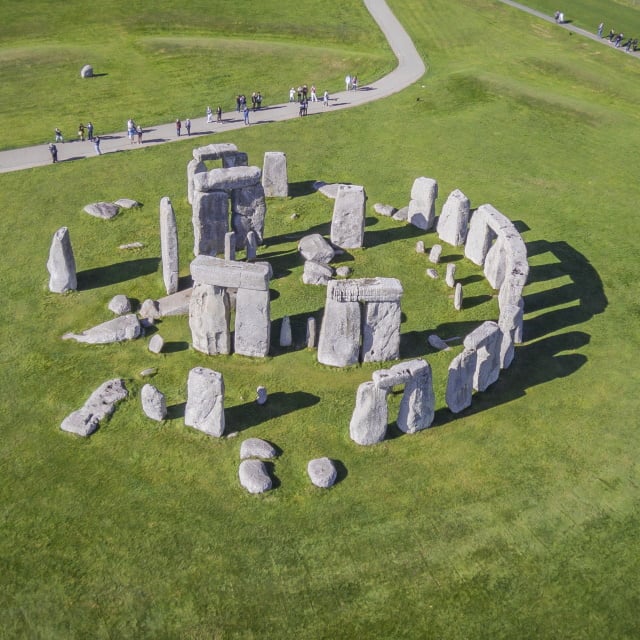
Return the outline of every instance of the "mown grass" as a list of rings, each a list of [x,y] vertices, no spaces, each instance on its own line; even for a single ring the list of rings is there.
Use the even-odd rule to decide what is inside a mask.
[[[60,341],[59,336],[109,318],[106,303],[117,292],[139,299],[162,295],[156,206],[163,195],[171,196],[178,215],[183,276],[187,274],[192,243],[185,180],[191,141],[0,176],[0,264],[5,302],[0,314],[3,329],[0,470],[0,607],[4,637],[378,638],[632,638],[637,636],[638,433],[634,375],[638,338],[638,304],[634,297],[638,186],[632,157],[638,146],[636,64],[596,43],[569,41],[560,30],[495,3],[396,0],[390,4],[428,59],[430,72],[422,82],[392,98],[354,110],[242,130],[228,137],[258,165],[265,150],[286,151],[295,198],[269,202],[266,245],[260,255],[273,263],[274,355],[263,362],[233,357],[208,358],[188,348],[189,332],[185,319],[168,319],[157,325],[171,351],[158,357],[146,351],[146,340],[94,348]],[[442,202],[451,189],[461,188],[476,206],[488,201],[516,221],[527,243],[532,269],[526,293],[526,337],[510,370],[455,420],[444,407],[444,376],[453,353],[431,353],[426,335],[456,336],[497,313],[496,301],[477,269],[460,258],[460,249],[444,248],[465,282],[466,309],[455,314],[443,282],[425,278],[426,259],[413,251],[417,238],[431,245],[435,238],[369,212],[365,248],[346,260],[357,276],[397,276],[405,286],[402,357],[427,357],[434,370],[438,408],[434,429],[401,438],[392,424],[388,441],[372,448],[356,447],[347,435],[357,385],[370,377],[373,365],[338,371],[318,365],[311,351],[276,347],[279,321],[285,313],[293,317],[296,344],[303,343],[305,318],[322,310],[324,289],[303,286],[295,242],[309,230],[328,231],[332,203],[309,190],[311,180],[342,180],[365,185],[370,203],[406,204],[413,179],[421,174],[438,178]],[[241,431],[236,439],[212,440],[184,426],[181,417],[189,368],[209,365],[225,374],[228,429]],[[60,432],[57,426],[101,381],[124,376],[132,396],[91,439],[84,441]],[[283,450],[273,467],[278,489],[261,497],[246,495],[237,482],[238,449],[244,436],[266,437]],[[45,263],[51,235],[62,224],[70,227],[82,288],[62,297],[47,293]],[[154,382],[167,396],[172,418],[158,425],[143,418],[139,407],[140,369],[157,366]],[[341,462],[341,480],[330,492],[313,489],[304,474],[308,459],[325,454]],[[126,196],[141,200],[145,206],[105,223],[81,211],[87,202]],[[253,403],[256,385],[266,384],[272,399],[263,409]],[[116,246],[137,239],[145,248],[125,256]],[[612,87],[629,87],[628,101],[612,100]],[[392,420],[400,396],[390,398]]]

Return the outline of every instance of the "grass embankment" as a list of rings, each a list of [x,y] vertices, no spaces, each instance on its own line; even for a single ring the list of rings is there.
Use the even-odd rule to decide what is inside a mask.
[[[487,285],[453,247],[444,249],[465,282],[466,309],[455,314],[443,282],[425,278],[426,258],[413,252],[416,239],[437,240],[369,212],[365,250],[353,252],[354,276],[399,276],[405,289],[402,357],[426,356],[434,369],[438,410],[434,429],[412,436],[394,437],[373,448],[356,447],[347,436],[357,383],[370,378],[372,366],[337,371],[320,366],[306,349],[275,350],[266,362],[234,357],[208,358],[190,350],[186,319],[168,319],[157,326],[170,350],[157,358],[146,351],[146,341],[98,347],[61,342],[59,336],[109,318],[106,303],[117,292],[139,299],[162,295],[156,206],[161,196],[171,196],[179,218],[183,276],[188,272],[191,236],[185,181],[189,141],[0,176],[0,266],[4,284],[2,395],[0,598],[4,636],[56,637],[509,638],[631,638],[637,636],[638,432],[634,372],[638,342],[638,302],[633,298],[639,225],[633,209],[640,195],[632,159],[638,144],[638,64],[592,42],[570,42],[556,28],[497,4],[401,1],[391,3],[428,59],[431,71],[423,82],[393,98],[355,110],[238,131],[229,138],[258,165],[266,149],[287,152],[294,198],[269,203],[266,244],[260,256],[273,262],[274,339],[284,313],[293,316],[296,343],[303,342],[305,317],[322,309],[324,289],[303,286],[295,244],[301,233],[327,232],[332,203],[308,189],[312,179],[365,184],[370,201],[405,205],[413,179],[423,174],[439,179],[441,204],[452,189],[461,188],[476,206],[488,201],[517,222],[527,243],[532,267],[526,294],[526,339],[509,371],[456,420],[443,408],[444,376],[453,353],[431,353],[426,335],[456,336],[498,311]],[[241,431],[237,439],[215,441],[183,426],[181,414],[189,368],[210,365],[226,376],[228,429]],[[83,441],[58,431],[59,422],[104,379],[123,375],[133,395],[91,439]],[[262,497],[246,495],[237,484],[238,449],[244,436],[266,437],[283,450],[273,469],[280,486]],[[63,297],[47,293],[45,263],[51,235],[60,225],[69,225],[80,274],[81,291]],[[158,366],[154,382],[167,396],[172,418],[160,426],[143,418],[139,407],[140,369]],[[322,454],[341,461],[341,481],[330,491],[315,490],[305,477],[306,461]],[[124,196],[140,199],[146,206],[105,223],[80,212],[86,202]],[[261,409],[252,403],[256,385],[266,384],[272,399]],[[147,244],[139,253],[122,255],[116,246],[137,239]],[[391,398],[391,418],[400,399]]]

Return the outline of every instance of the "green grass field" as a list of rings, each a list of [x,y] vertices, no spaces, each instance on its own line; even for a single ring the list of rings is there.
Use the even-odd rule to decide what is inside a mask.
[[[235,131],[227,138],[259,165],[267,149],[287,152],[292,198],[269,201],[264,258],[273,264],[273,351],[264,362],[234,356],[209,358],[190,349],[187,319],[168,318],[157,325],[169,348],[159,357],[147,352],[147,338],[126,344],[93,346],[62,342],[60,336],[110,318],[106,303],[118,292],[139,300],[163,295],[157,218],[160,197],[171,196],[178,217],[182,275],[186,277],[193,244],[185,175],[193,141],[0,175],[0,267],[5,302],[0,311],[3,340],[0,396],[0,638],[637,638],[640,451],[635,373],[639,342],[636,274],[639,191],[634,158],[639,145],[640,61],[492,1],[391,0],[389,4],[410,33],[430,70],[420,83],[390,98],[352,110]],[[348,426],[358,384],[370,378],[374,364],[338,371],[319,365],[309,350],[276,347],[281,317],[292,316],[295,342],[303,344],[306,317],[323,312],[324,288],[303,286],[296,240],[311,230],[328,234],[332,203],[309,188],[313,179],[364,184],[369,198],[366,248],[344,258],[358,276],[393,276],[403,282],[402,358],[426,357],[433,367],[438,408],[433,429],[403,437],[392,424],[386,442],[366,449],[349,441]],[[425,277],[428,261],[413,249],[418,238],[431,247],[437,237],[374,215],[372,203],[407,204],[412,181],[421,174],[439,180],[440,205],[454,188],[462,189],[475,207],[488,201],[516,222],[527,244],[532,271],[526,291],[525,339],[511,368],[456,419],[444,406],[444,376],[459,344],[449,353],[433,353],[427,335],[460,336],[498,312],[493,292],[457,248],[443,249],[465,283],[465,309],[456,314],[443,281]],[[315,4],[304,1],[287,7],[263,2],[258,16],[248,15],[246,3],[215,3],[210,36],[259,47],[264,36],[279,63],[267,70],[249,60],[239,73],[250,79],[266,72],[273,88],[289,85],[291,69],[306,78],[304,63],[291,66],[283,49],[322,46],[336,67],[318,67],[328,82],[340,83],[342,55],[350,62],[365,54],[373,71],[393,67],[374,24],[356,1]],[[42,6],[8,3],[0,56],[19,49],[36,56],[42,44],[87,47],[96,31],[82,17],[83,6],[69,1],[45,21]],[[143,37],[203,37],[202,8],[166,1],[159,18],[123,13],[123,6],[105,2],[90,20],[128,43]],[[238,438],[213,440],[183,425],[187,373],[194,366],[210,366],[225,375],[227,430],[240,432]],[[9,125],[3,147],[36,142],[65,114],[86,113],[75,89],[79,57],[59,87],[46,126],[2,95],[0,118]],[[59,425],[104,379],[123,376],[132,395],[90,440],[60,432]],[[248,496],[237,481],[239,443],[247,436],[266,437],[283,451],[272,467],[278,487],[263,496]],[[68,225],[79,271],[80,291],[62,297],[47,292],[46,260],[52,233]],[[140,407],[141,369],[158,367],[153,383],[168,396],[169,420],[159,425],[143,417]],[[306,461],[324,454],[340,462],[340,481],[328,492],[313,488],[306,476]],[[145,206],[104,222],[81,212],[87,202],[135,197]],[[136,97],[113,93],[103,114],[115,129]],[[129,49],[111,45],[110,68],[126,68]],[[591,1],[581,5],[588,16],[602,6],[617,12],[618,3]],[[150,99],[149,123],[173,119]],[[166,78],[178,78],[185,67],[180,56],[167,64]],[[267,386],[271,398],[264,408],[253,403],[258,384]],[[158,80],[152,91],[175,98],[184,92]],[[138,240],[146,247],[125,255],[117,245]],[[20,72],[3,70],[17,88]],[[392,420],[401,396],[389,399]]]

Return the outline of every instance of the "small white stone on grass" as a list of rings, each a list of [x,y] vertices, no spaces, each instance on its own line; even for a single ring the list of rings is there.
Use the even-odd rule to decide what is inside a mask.
[[[148,346],[150,352],[157,354],[161,353],[164,345],[164,340],[160,334],[156,334],[151,337]]]
[[[425,252],[425,246],[424,241],[420,240],[416,242],[416,252],[422,254],[426,253]]]
[[[154,386],[150,384],[145,384],[141,391],[141,401],[143,410],[146,416],[154,420],[161,421],[165,419],[167,413],[165,396]]]
[[[430,268],[426,270],[426,275],[431,278],[433,279],[437,279],[439,276],[437,270],[433,268]]]
[[[108,305],[109,310],[118,315],[120,315],[131,312],[131,303],[129,299],[124,294],[119,294],[112,298]]]
[[[429,255],[429,259],[433,264],[439,264],[442,251],[442,246],[436,243],[431,249]]]

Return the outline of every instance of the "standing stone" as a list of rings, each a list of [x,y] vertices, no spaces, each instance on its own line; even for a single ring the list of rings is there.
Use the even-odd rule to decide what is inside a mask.
[[[262,386],[258,386],[256,390],[256,401],[258,405],[263,405],[267,402],[268,396],[266,387]]]
[[[76,266],[68,229],[67,227],[62,227],[54,233],[51,244],[47,266],[50,275],[49,284],[49,291],[57,293],[63,293],[70,290],[77,290]]]
[[[425,252],[425,245],[423,240],[419,240],[416,244],[416,252],[422,254],[426,253]]]
[[[397,425],[399,429],[405,433],[415,433],[428,427],[432,424],[435,413],[435,397],[433,388],[431,366],[424,360],[418,359],[407,364],[412,375],[406,383],[398,414]]]
[[[339,367],[343,367],[357,364],[359,360],[361,325],[361,311],[359,302],[339,302],[331,299],[330,288],[333,282],[329,282],[328,290],[318,344],[318,361],[323,364]]]
[[[433,225],[435,220],[435,204],[438,194],[438,185],[436,180],[424,177],[419,177],[414,182],[411,191],[411,198],[408,209],[407,221],[414,226],[421,229],[426,230],[430,229]]]
[[[306,342],[307,348],[312,349],[316,347],[317,332],[316,327],[316,321],[315,317],[309,317],[307,320],[306,338]]]
[[[225,234],[224,256],[225,260],[235,260],[236,246],[236,233],[232,231]]]
[[[439,264],[442,251],[442,246],[436,243],[431,249],[429,255],[429,259],[433,264]]]
[[[460,190],[456,189],[449,196],[442,209],[437,225],[437,232],[440,239],[445,242],[454,246],[460,246],[464,244],[467,236],[470,213],[470,201]]]
[[[380,388],[374,382],[368,381],[359,385],[356,398],[356,403],[350,423],[350,437],[357,443],[363,445],[369,445],[381,442],[385,438],[388,418],[387,397],[387,389]]]
[[[454,295],[454,306],[455,310],[459,311],[462,309],[463,299],[463,290],[462,285],[459,281],[455,284]]]
[[[202,192],[196,191],[194,195],[192,210],[193,211],[192,220],[194,231],[194,256],[202,254],[212,256],[224,252],[224,236],[229,231],[228,218],[229,197],[225,191]]]
[[[178,291],[179,267],[179,256],[177,227],[175,213],[171,201],[168,197],[163,197],[160,202],[160,232],[163,278],[167,294],[170,295]]]
[[[284,316],[282,320],[281,326],[279,343],[281,347],[288,347],[292,346],[292,335],[291,324],[289,316]]]
[[[157,354],[161,353],[164,345],[164,340],[160,334],[156,333],[157,334],[153,335],[148,344],[148,348],[150,352]]]
[[[142,387],[141,394],[141,400],[144,413],[150,418],[157,421],[161,421],[165,419],[167,413],[165,396],[154,386],[150,384],[146,384]]]
[[[516,331],[521,314],[521,307],[514,305],[505,305],[500,311],[498,324],[502,332],[502,340],[500,348],[500,365],[501,369],[505,369],[509,367],[513,360],[514,356],[514,340]]]
[[[288,186],[287,163],[286,154],[282,152],[265,152],[262,176],[262,184],[264,188],[265,195],[268,197],[288,197]]]
[[[342,248],[362,248],[364,241],[366,202],[366,194],[363,186],[352,185],[341,185],[335,201],[331,226],[331,243]]]
[[[231,191],[231,226],[236,234],[236,247],[240,249],[244,248],[247,241],[248,232],[254,232],[257,236],[258,243],[262,243],[266,214],[266,204],[264,190],[260,183]]]
[[[501,286],[505,277],[507,261],[507,250],[504,241],[499,235],[487,253],[484,264],[484,274],[489,284],[494,290],[498,290]]]
[[[108,309],[117,315],[122,315],[128,313],[132,311],[131,302],[126,295],[122,294],[118,294],[111,299],[108,305]]]
[[[224,407],[224,395],[225,391],[223,377],[221,373],[202,367],[197,367],[189,371],[187,397],[185,413],[185,425],[193,427],[217,438],[223,435],[225,426]]]
[[[482,205],[472,214],[465,244],[465,257],[478,266],[482,266],[492,242],[496,235],[489,226],[488,221],[487,205]]]
[[[455,357],[449,366],[445,399],[448,407],[454,413],[458,413],[471,405],[473,389],[473,378],[476,367],[477,355],[475,350],[466,349],[461,353]]]
[[[456,263],[448,263],[446,267],[445,281],[447,286],[453,289],[456,285],[455,277],[456,269]]]
[[[362,330],[362,362],[382,362],[399,358],[400,342],[401,308],[399,302],[392,301],[390,302],[366,302],[364,312]]]
[[[330,263],[335,256],[335,251],[331,245],[326,241],[322,235],[318,234],[310,234],[302,238],[298,244],[298,250],[302,257],[307,261],[311,260],[315,262],[326,264]]]
[[[477,351],[477,358],[473,381],[473,387],[478,391],[484,391],[499,378],[500,364],[502,333],[497,323],[492,321],[486,321],[465,337],[464,342],[465,349]]]
[[[225,288],[207,284],[195,284],[190,302],[189,315],[189,323],[192,334],[192,341],[194,349],[209,355],[226,354],[231,353],[231,338],[229,325],[230,321],[230,310],[228,294]]]
[[[236,297],[236,310],[234,347],[237,354],[255,357],[266,357],[269,351],[270,343],[270,304],[269,289],[262,291],[239,288]]]
[[[258,237],[254,231],[249,231],[246,237],[246,260],[251,261],[255,260],[257,255]]]
[[[333,462],[327,457],[310,460],[307,467],[307,472],[311,481],[316,487],[323,488],[329,488],[337,481],[337,470]]]
[[[202,173],[207,171],[206,165],[201,160],[193,159],[188,163],[187,168],[187,176],[188,198],[188,202],[192,205],[195,191],[194,184],[194,176],[198,173]]]

